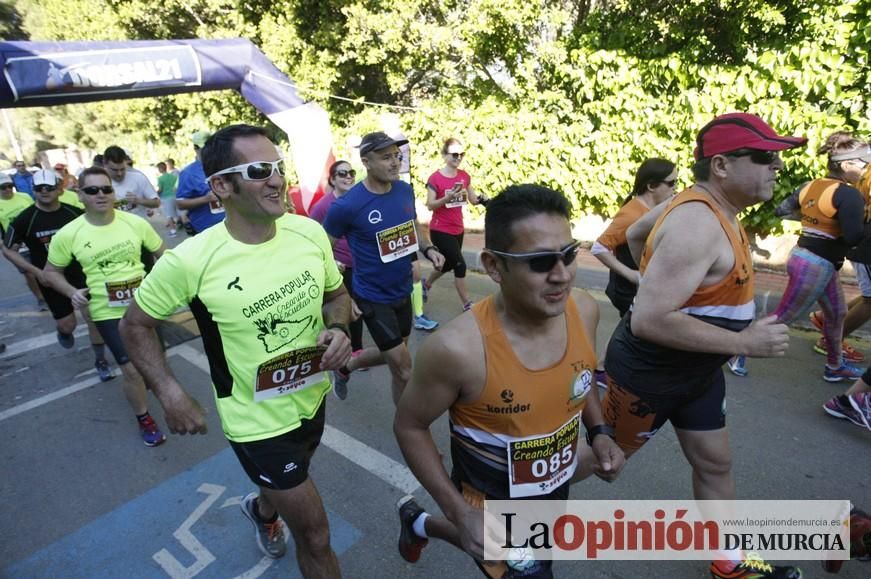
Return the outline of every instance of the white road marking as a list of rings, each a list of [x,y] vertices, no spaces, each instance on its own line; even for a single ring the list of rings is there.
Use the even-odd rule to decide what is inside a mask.
[[[152,557],[172,579],[189,579],[200,573],[203,569],[216,560],[215,556],[201,543],[191,531],[191,527],[198,521],[226,489],[226,487],[203,482],[198,488],[198,492],[208,495],[203,501],[172,534],[185,549],[194,557],[194,561],[191,565],[186,567],[165,548],[155,553]]]
[[[407,467],[384,454],[336,428],[326,425],[322,441],[324,445],[393,486],[407,494],[415,492],[421,485]],[[0,413],[0,422],[6,419],[74,393],[99,383],[99,377],[95,376],[58,391],[14,407]],[[166,355],[178,355],[208,374],[209,370],[208,360],[205,354],[186,344],[181,344],[168,350]]]
[[[99,377],[95,377],[76,383],[57,391],[29,401],[25,403],[0,412],[0,422],[53,401],[67,396],[88,388],[100,382]]]
[[[6,351],[0,355],[0,359],[6,358],[41,348],[57,342],[56,332],[50,332],[7,345]],[[87,334],[87,326],[83,324],[74,331],[74,337],[80,337]]]

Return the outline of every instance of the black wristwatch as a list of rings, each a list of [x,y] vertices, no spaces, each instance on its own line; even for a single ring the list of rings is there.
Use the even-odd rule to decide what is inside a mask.
[[[602,423],[586,430],[586,439],[589,446],[591,447],[596,436],[602,434],[609,436],[612,440],[616,440],[616,434],[615,430],[612,426]]]
[[[435,248],[435,246],[433,245],[431,245],[421,250],[421,252],[427,260],[431,259],[429,258],[427,252],[430,250]]]
[[[328,324],[327,329],[338,329],[342,331],[346,336],[350,338],[349,328],[345,325],[340,323],[333,323],[329,325]]]

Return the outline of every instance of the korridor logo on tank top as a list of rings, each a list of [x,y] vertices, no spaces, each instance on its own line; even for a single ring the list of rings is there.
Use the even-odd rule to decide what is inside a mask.
[[[511,414],[527,412],[531,409],[531,403],[524,404],[520,403],[511,404],[514,402],[514,392],[510,389],[506,388],[500,392],[500,398],[506,406],[496,406],[489,404],[486,405],[487,412],[495,414]]]

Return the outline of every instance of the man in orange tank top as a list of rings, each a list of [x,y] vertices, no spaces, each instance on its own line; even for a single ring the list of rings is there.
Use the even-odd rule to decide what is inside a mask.
[[[595,337],[599,317],[598,306],[588,293],[573,288],[579,244],[571,237],[570,207],[564,195],[537,185],[511,186],[488,203],[485,223],[486,247],[480,259],[489,276],[500,286],[498,292],[475,305],[428,338],[417,353],[412,380],[402,395],[397,409],[394,430],[409,467],[438,504],[446,517],[428,516],[409,495],[400,501],[400,555],[409,562],[417,561],[430,535],[449,542],[470,554],[488,577],[510,577],[509,562],[483,563],[483,500],[512,498],[567,499],[570,484],[594,473],[607,480],[614,480],[622,467],[624,455],[613,440],[613,430],[605,424],[593,375],[596,366]],[[447,412],[450,416],[452,473],[446,471],[429,429],[432,423]],[[524,567],[523,577],[551,577],[550,561],[538,561]],[[520,448],[548,448],[535,460]],[[588,430],[585,442],[580,423]]]
[[[770,199],[778,172],[784,167],[778,153],[804,144],[806,139],[779,135],[758,116],[735,112],[717,117],[698,132],[695,154],[694,185],[651,212],[628,230],[628,238],[643,275],[631,312],[617,325],[605,355],[610,388],[602,404],[605,418],[616,430],[617,441],[628,457],[647,443],[666,422],[671,422],[691,468],[694,497],[700,500],[734,500],[735,496],[728,432],[725,422],[725,383],[721,366],[732,356],[781,357],[788,347],[787,327],[771,316],[755,321],[752,265],[747,237],[736,215],[744,209]],[[736,550],[723,553],[710,567],[713,578],[757,578],[800,579],[800,569],[762,564]]]

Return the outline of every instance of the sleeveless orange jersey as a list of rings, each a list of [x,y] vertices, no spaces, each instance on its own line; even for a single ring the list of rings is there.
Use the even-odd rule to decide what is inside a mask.
[[[699,287],[680,309],[684,313],[701,316],[738,320],[752,320],[755,314],[755,310],[752,263],[747,235],[740,223],[736,232],[729,221],[715,204],[705,195],[691,189],[687,189],[676,196],[657,221],[647,239],[642,255],[639,271],[643,274],[653,254],[653,242],[657,232],[667,215],[679,205],[690,202],[701,202],[707,205],[717,217],[730,242],[735,258],[734,266],[722,280],[712,285]]]
[[[871,222],[871,165],[865,171],[856,186],[862,195],[865,202],[865,223]]]
[[[802,233],[820,236],[827,238],[836,239],[841,236],[841,229],[839,221],[836,216],[837,210],[833,203],[834,194],[844,182],[829,178],[820,178],[812,181],[805,185],[799,193],[799,200],[801,212]]]
[[[470,404],[456,403],[450,409],[451,433],[455,443],[486,465],[507,472],[511,497],[543,495],[569,480],[575,468],[577,446],[580,435],[580,414],[586,402],[586,397],[595,385],[593,374],[597,359],[586,333],[575,301],[570,298],[566,305],[567,343],[563,358],[551,367],[540,370],[528,370],[516,356],[499,321],[494,300],[492,295],[472,307],[483,340],[486,364],[486,381],[478,399]]]

